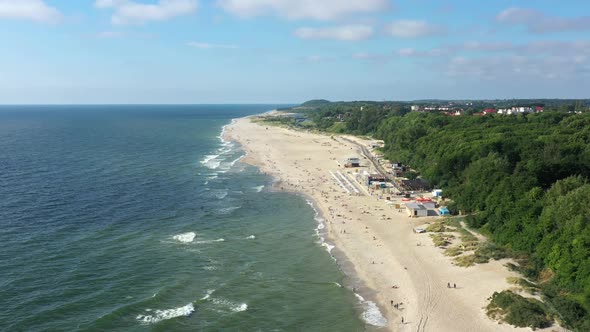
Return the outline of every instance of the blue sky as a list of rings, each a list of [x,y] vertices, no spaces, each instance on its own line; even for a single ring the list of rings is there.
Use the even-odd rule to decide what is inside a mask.
[[[590,3],[586,0],[534,0],[507,1],[437,0],[58,0],[0,0],[0,103],[294,103],[316,98],[335,100],[381,100],[509,98],[590,98]]]

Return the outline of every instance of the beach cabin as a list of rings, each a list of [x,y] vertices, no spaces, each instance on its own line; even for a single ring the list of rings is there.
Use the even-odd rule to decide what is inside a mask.
[[[360,159],[357,157],[350,157],[345,160],[345,167],[360,167]]]
[[[421,204],[428,210],[434,210],[436,207],[436,203],[434,202],[422,202]]]
[[[386,178],[386,177],[380,174],[370,174],[368,178],[368,184],[371,185],[371,184],[376,182],[381,183],[385,183],[387,179]]]
[[[406,212],[407,210],[409,216],[412,217],[425,217],[428,215],[428,211],[426,207],[422,204],[418,203],[406,203]]]
[[[433,200],[429,198],[420,197],[415,199],[416,203],[422,204],[427,210],[433,210],[436,208],[436,204]]]
[[[450,212],[447,207],[441,207],[438,209],[440,216],[446,216],[450,215]]]
[[[440,189],[434,189],[432,192],[433,197],[442,197],[442,192],[444,192]]]

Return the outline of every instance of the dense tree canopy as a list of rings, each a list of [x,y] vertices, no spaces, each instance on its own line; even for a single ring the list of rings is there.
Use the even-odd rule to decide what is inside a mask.
[[[371,134],[385,141],[384,151],[389,160],[408,164],[420,172],[421,176],[440,186],[453,201],[452,210],[466,212],[468,224],[487,234],[497,243],[518,254],[529,258],[525,273],[542,281],[548,299],[570,326],[580,330],[590,330],[590,202],[590,119],[590,115],[554,111],[537,114],[508,116],[468,116],[452,117],[441,114],[408,112],[407,105],[367,105],[361,110],[360,105],[331,105],[312,116],[321,129],[332,129],[335,122],[342,122],[341,130],[358,134]]]

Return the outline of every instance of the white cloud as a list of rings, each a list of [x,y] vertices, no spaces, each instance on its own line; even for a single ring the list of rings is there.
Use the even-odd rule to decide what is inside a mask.
[[[426,49],[404,48],[394,51],[394,55],[405,57],[422,58],[432,57],[431,58],[447,57],[465,55],[473,56],[474,53],[486,56],[493,54],[543,58],[554,56],[569,57],[579,62],[579,59],[585,59],[587,54],[590,54],[590,40],[560,41],[545,40],[543,41],[533,41],[519,44],[508,42],[480,42],[470,41],[459,44],[450,44],[444,45],[434,48]]]
[[[123,33],[118,31],[103,31],[96,34],[97,39],[98,38],[106,38],[104,39],[111,38],[117,38],[123,36]]]
[[[469,41],[458,47],[459,48],[470,51],[483,52],[500,52],[512,50],[514,48],[514,44],[507,42],[483,42],[485,43],[474,41]]]
[[[62,18],[62,14],[55,8],[48,5],[43,0],[0,0],[0,19],[6,18],[7,19],[15,19],[30,20],[45,23],[58,23]]]
[[[590,30],[590,16],[584,16],[572,18],[566,18],[546,15],[545,13],[534,9],[520,8],[512,7],[501,12],[497,15],[496,20],[501,23],[515,25],[522,25],[526,27],[528,31],[539,34],[568,31],[583,31]]]
[[[397,51],[393,54],[400,56],[405,57],[438,57],[450,55],[451,51],[447,46],[442,48],[435,48],[427,50],[419,50],[412,48],[404,48]]]
[[[196,11],[198,7],[198,0],[159,0],[155,3],[146,4],[128,0],[95,0],[95,7],[103,9],[113,9],[114,13],[111,19],[113,24],[142,24],[151,21],[164,21],[179,16],[188,15]]]
[[[559,56],[537,57],[530,57],[518,55],[502,55],[498,56],[489,56],[473,58],[457,56],[444,63],[442,69],[445,74],[454,77],[466,76],[491,80],[497,79],[506,80],[527,78],[547,80],[560,79],[572,79],[587,76],[587,69],[590,63],[586,57]]]
[[[91,37],[101,39],[116,39],[120,38],[131,39],[151,39],[158,38],[158,35],[152,34],[133,33],[121,31],[111,30],[107,30],[105,31],[101,31],[97,33],[89,36]]]
[[[356,53],[355,53],[351,56],[355,59],[370,59],[374,56],[373,55],[367,52],[358,52]]]
[[[196,42],[192,41],[187,43],[188,46],[195,47],[201,49],[236,49],[240,48],[236,45],[230,44],[215,44],[200,42]]]
[[[323,28],[314,28],[306,27],[300,28],[295,31],[296,36],[303,39],[332,39],[344,41],[357,41],[366,39],[372,36],[373,32],[373,28],[371,26],[363,25],[346,25],[342,26],[339,26]]]
[[[336,60],[336,57],[317,55],[309,55],[311,56],[307,56],[300,58],[301,61],[311,63],[315,63],[332,62]]]
[[[400,38],[415,38],[426,37],[444,34],[445,32],[444,28],[436,25],[430,24],[425,21],[417,20],[397,20],[386,26],[386,33],[392,36]]]
[[[364,52],[357,52],[352,55],[353,60],[354,59],[361,60],[369,62],[376,64],[383,64],[391,60],[392,56],[385,54],[372,53]]]
[[[336,20],[340,18],[357,14],[372,13],[390,8],[390,0],[217,0],[217,4],[226,11],[234,15],[242,17],[252,17],[266,15],[276,15],[290,19]]]

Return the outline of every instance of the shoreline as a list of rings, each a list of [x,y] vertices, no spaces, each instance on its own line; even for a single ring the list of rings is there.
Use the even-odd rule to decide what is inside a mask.
[[[483,309],[493,292],[511,288],[506,279],[515,275],[502,265],[504,261],[496,261],[468,268],[454,267],[428,237],[411,232],[414,228],[434,219],[430,217],[411,219],[373,196],[348,195],[341,190],[328,173],[337,169],[350,175],[350,170],[339,168],[338,161],[350,156],[351,150],[357,153],[357,148],[337,137],[296,131],[280,127],[262,125],[251,121],[252,116],[233,120],[224,129],[222,134],[225,138],[238,142],[246,154],[240,161],[255,166],[264,174],[271,175],[274,181],[271,190],[289,192],[303,196],[316,212],[317,227],[316,232],[321,243],[330,253],[345,276],[346,286],[353,290],[363,309],[361,316],[369,330],[416,331],[532,331],[528,328],[517,328],[493,321],[487,317]],[[367,312],[377,310],[384,319],[371,317],[366,317]],[[456,283],[460,286],[453,290],[445,289],[448,281]]]
[[[363,321],[365,325],[365,331],[382,330],[387,327],[388,322],[383,313],[387,309],[382,307],[375,297],[375,291],[366,285],[365,281],[356,272],[354,263],[347,257],[346,253],[341,250],[330,236],[326,222],[325,214],[314,197],[303,191],[290,188],[279,188],[282,180],[279,174],[273,173],[263,172],[261,163],[253,159],[249,159],[249,154],[242,143],[228,135],[227,130],[240,119],[249,120],[255,116],[273,114],[274,110],[257,115],[234,119],[228,124],[223,126],[219,138],[223,141],[228,140],[236,142],[241,145],[242,149],[245,153],[238,161],[255,167],[261,172],[272,179],[270,186],[265,189],[271,192],[285,192],[299,196],[306,200],[306,203],[314,210],[314,220],[316,221],[315,234],[317,236],[319,245],[324,248],[335,262],[342,273],[344,277],[344,284],[338,286],[347,288],[353,293],[356,299],[358,308],[359,319]]]

